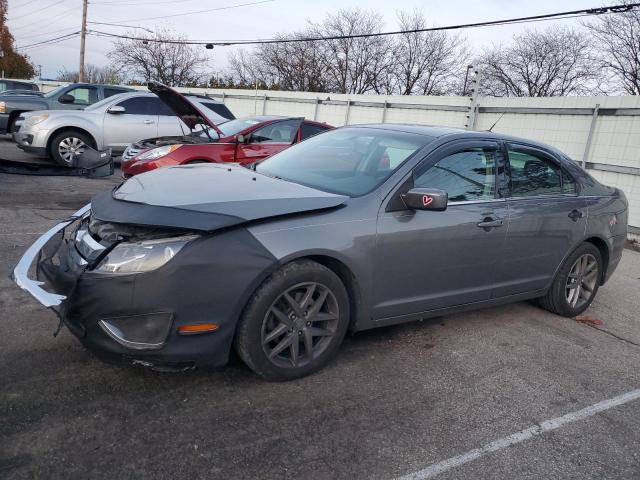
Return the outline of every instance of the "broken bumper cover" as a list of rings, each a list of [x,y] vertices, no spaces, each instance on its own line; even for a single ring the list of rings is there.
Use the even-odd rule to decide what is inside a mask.
[[[76,221],[90,211],[91,205],[89,204],[76,212],[66,220],[59,223],[36,240],[27,250],[14,269],[12,276],[15,282],[18,286],[32,295],[40,303],[46,307],[59,307],[67,296],[49,292],[40,287],[45,283],[43,282],[29,278],[29,270],[34,261],[40,257],[41,251],[53,238],[59,235],[67,227]]]
[[[152,271],[134,274],[106,274],[89,271],[87,262],[78,252],[70,231],[76,230],[77,222],[89,209],[88,205],[40,237],[26,252],[12,273],[15,282],[45,306],[51,308],[77,338],[100,358],[111,361],[124,361],[158,369],[181,370],[197,366],[218,367],[227,363],[237,320],[247,299],[267,273],[274,260],[244,228],[200,238],[164,266]],[[214,322],[220,326],[216,331],[197,335],[180,335],[177,330],[181,325]],[[254,260],[245,264],[238,261],[239,249]],[[28,271],[36,263],[37,279],[29,278]],[[212,256],[215,266],[212,274]]]

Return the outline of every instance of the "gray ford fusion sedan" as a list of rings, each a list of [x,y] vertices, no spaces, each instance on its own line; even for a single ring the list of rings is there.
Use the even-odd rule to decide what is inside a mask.
[[[268,159],[252,170],[228,164],[170,167],[135,176],[112,191],[99,194],[88,205],[44,234],[28,249],[13,272],[16,283],[58,314],[60,321],[96,354],[158,369],[182,369],[226,364],[232,347],[253,371],[270,380],[288,380],[318,371],[335,355],[346,333],[453,312],[536,298],[542,307],[563,316],[574,316],[585,310],[618,265],[626,237],[628,204],[622,191],[600,184],[560,151],[534,142],[491,133],[442,128],[384,124],[345,127],[319,135]]]

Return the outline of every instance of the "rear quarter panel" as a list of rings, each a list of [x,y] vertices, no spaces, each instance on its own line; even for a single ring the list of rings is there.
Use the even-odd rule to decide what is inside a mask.
[[[587,236],[600,238],[606,242],[609,252],[608,264],[606,270],[605,281],[610,277],[620,260],[627,236],[628,208],[628,203],[622,191],[613,188],[605,187],[601,195],[586,196],[588,213],[587,222]]]

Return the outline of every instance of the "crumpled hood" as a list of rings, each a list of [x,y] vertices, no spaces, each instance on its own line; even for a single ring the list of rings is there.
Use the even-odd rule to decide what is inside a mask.
[[[103,192],[92,199],[92,215],[101,221],[127,224],[191,229],[205,231],[213,231],[260,219],[337,207],[345,202],[349,197],[325,192],[283,180],[269,177],[237,165],[223,164],[197,164],[185,166],[166,167],[132,177],[113,191]]]

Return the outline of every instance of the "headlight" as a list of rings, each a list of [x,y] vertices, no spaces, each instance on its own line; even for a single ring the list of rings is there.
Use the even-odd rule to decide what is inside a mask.
[[[172,145],[169,145],[152,149],[145,152],[137,156],[134,160],[153,160],[165,156],[179,148],[182,145],[176,144]]]
[[[5,102],[0,102],[0,113],[5,113],[6,107],[6,106]]]
[[[35,125],[42,122],[48,118],[49,118],[49,114],[48,113],[44,113],[42,114],[29,116],[24,120],[24,124],[30,126]]]
[[[172,259],[187,243],[197,238],[196,234],[178,237],[127,243],[129,242],[124,242],[119,244],[112,250],[108,254],[95,269],[94,272],[107,273],[122,273],[124,274],[146,272],[156,269],[162,266]]]

